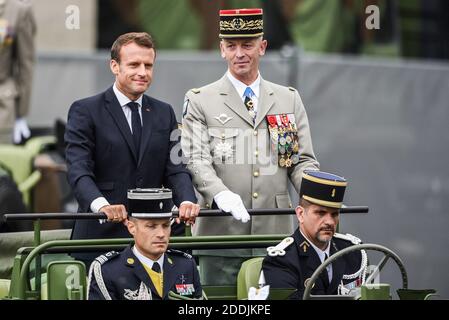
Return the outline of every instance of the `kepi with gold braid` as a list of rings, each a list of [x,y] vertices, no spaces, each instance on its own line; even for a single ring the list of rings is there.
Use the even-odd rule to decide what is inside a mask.
[[[263,35],[263,10],[259,8],[253,9],[240,9],[224,10],[220,10],[220,31],[219,38],[237,38],[254,37],[258,37]]]
[[[300,193],[300,199],[301,197],[311,203],[326,207],[337,208],[341,208],[347,183],[346,179],[340,176],[333,174],[320,171],[309,171],[303,171]]]

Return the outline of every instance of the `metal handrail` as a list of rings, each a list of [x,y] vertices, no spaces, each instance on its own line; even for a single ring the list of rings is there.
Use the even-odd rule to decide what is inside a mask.
[[[243,248],[247,247],[254,248],[262,248],[277,244],[279,241],[288,235],[234,235],[232,236],[209,236],[187,237],[174,237],[170,239],[169,248],[181,248],[204,249],[213,247],[228,248]],[[26,278],[28,274],[31,263],[35,257],[41,254],[50,248],[55,247],[65,248],[69,251],[81,248],[102,248],[113,245],[123,245],[131,243],[133,239],[121,238],[123,239],[65,240],[55,240],[44,243],[34,248],[28,255],[24,262],[20,271],[18,289],[18,299],[26,299]]]
[[[62,220],[67,219],[71,220],[86,219],[105,219],[106,215],[102,212],[99,213],[43,213],[31,214],[27,213],[11,214],[5,214],[4,219],[9,221],[18,220],[34,220],[35,230],[35,247],[26,258],[20,272],[19,281],[19,298],[24,299],[26,285],[25,278],[28,273],[31,262],[37,256],[37,267],[39,267],[38,274],[40,273],[40,254],[44,251],[51,247],[63,247],[68,250],[75,250],[80,248],[79,246],[86,248],[95,248],[95,246],[102,248],[109,245],[123,245],[131,242],[133,239],[63,240],[50,241],[40,245],[40,229],[39,220],[58,219]],[[175,245],[179,248],[207,249],[211,247],[218,246],[221,248],[259,248],[273,245],[287,235],[251,235],[247,236],[237,235],[239,236],[187,237],[189,243],[181,243],[183,237],[175,237],[170,240],[171,246]],[[274,209],[248,209],[249,215],[286,215],[295,214],[295,209],[290,209],[276,208]],[[231,217],[231,214],[220,210],[201,210],[198,217],[218,217],[226,215]],[[345,207],[340,209],[340,213],[368,213],[369,208],[365,206],[359,206],[357,207]],[[173,211],[172,217],[178,217],[179,211]]]
[[[102,212],[97,213],[27,213],[5,214],[4,219],[8,221],[27,220],[35,220],[39,219],[43,220],[56,219],[67,220],[90,219],[105,219],[106,215]],[[249,209],[247,210],[250,215],[286,215],[295,214],[295,209],[287,208],[275,208],[271,209]],[[224,211],[211,209],[200,210],[199,217],[214,217],[231,216],[232,214]],[[368,213],[370,209],[366,206],[354,206],[350,207],[345,207],[340,209],[340,214],[363,213]],[[172,211],[172,218],[178,218],[178,211]]]

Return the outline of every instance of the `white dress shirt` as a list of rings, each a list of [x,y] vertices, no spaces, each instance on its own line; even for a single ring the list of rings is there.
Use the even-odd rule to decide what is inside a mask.
[[[138,109],[141,121],[143,127],[142,110],[142,106],[143,94],[137,100],[133,101],[131,100],[125,95],[117,89],[116,83],[114,83],[113,88],[114,93],[117,98],[126,118],[131,131],[132,133],[132,113],[131,108],[126,105],[130,102],[134,102],[138,103],[139,107]],[[90,208],[93,213],[98,213],[102,207],[111,204],[103,197],[98,197],[91,202]],[[181,206],[182,204],[193,203],[188,201],[182,201]],[[101,218],[100,223],[104,223],[106,221]]]
[[[165,253],[161,255],[161,257],[156,261],[154,261],[148,258],[139,252],[135,245],[134,247],[133,245],[132,250],[134,254],[142,264],[151,269],[152,269],[154,263],[156,262],[160,265],[161,273],[163,270],[164,257]]]
[[[116,83],[114,83],[113,88],[114,93],[123,111],[128,123],[130,129],[132,134],[132,113],[131,109],[127,104],[133,101],[117,89]],[[109,205],[109,202],[103,197],[98,197],[91,202],[90,208],[93,213],[98,213],[103,206]],[[138,103],[139,107],[138,109],[143,127],[142,116],[142,106],[143,94],[134,102]],[[100,220],[100,224],[104,222],[104,220]]]
[[[253,102],[254,110],[257,114],[258,106],[258,102],[260,95],[260,78],[261,80],[260,73],[259,73],[257,78],[252,84],[248,85],[244,84],[244,83],[237,79],[231,74],[229,70],[228,70],[226,74],[228,78],[231,82],[234,87],[237,91],[243,102],[245,101],[244,93],[247,87],[250,87],[254,93],[254,95],[251,99]]]
[[[140,115],[141,123],[143,126],[142,113],[142,105],[143,95],[140,96],[137,100],[133,101],[131,100],[125,95],[120,91],[118,89],[116,85],[116,83],[114,83],[113,88],[113,90],[125,115],[126,118],[131,131],[132,133],[132,113],[131,108],[126,105],[130,102],[136,102],[139,106],[138,110]]]
[[[320,259],[321,263],[323,263],[325,259],[325,255],[326,253],[328,258],[330,255],[330,242],[329,242],[327,247],[324,251],[317,247],[300,231],[304,238],[308,240],[308,241],[311,245],[318,255]],[[326,269],[328,274],[329,284],[332,280],[332,272],[333,272],[332,268],[332,264],[330,264]]]

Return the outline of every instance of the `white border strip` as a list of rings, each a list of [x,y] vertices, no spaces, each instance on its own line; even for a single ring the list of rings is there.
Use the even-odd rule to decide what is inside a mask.
[[[145,200],[155,200],[172,199],[172,192],[149,193],[141,192],[135,192],[137,193],[132,192],[128,192],[128,199]]]
[[[131,217],[140,218],[165,218],[172,217],[172,212],[167,212],[163,213],[133,213],[130,215]]]

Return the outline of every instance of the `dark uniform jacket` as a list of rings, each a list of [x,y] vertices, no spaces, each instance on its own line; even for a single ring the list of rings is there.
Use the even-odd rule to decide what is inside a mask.
[[[127,204],[127,190],[137,188],[159,188],[163,186],[173,190],[173,201],[178,207],[183,200],[197,203],[190,174],[183,163],[174,163],[170,157],[171,152],[178,154],[180,147],[178,139],[171,139],[171,132],[178,128],[173,108],[169,105],[144,94],[142,102],[142,119],[143,123],[140,150],[138,155],[134,144],[132,134],[124,113],[115,95],[112,86],[108,90],[95,96],[74,102],[69,111],[65,135],[68,170],[68,179],[79,205],[78,212],[89,212],[92,201],[103,195],[111,204]],[[98,220],[76,220],[71,239],[125,238],[130,236],[124,224],[105,223],[101,225]],[[83,254],[74,254],[76,258],[92,260],[101,253],[93,255]]]
[[[175,293],[185,295],[192,298],[201,298],[202,292],[199,275],[196,264],[192,256],[182,252],[174,250],[167,250],[164,257],[163,272],[163,297],[159,296],[150,277],[142,264],[134,254],[130,246],[121,253],[113,251],[99,257],[92,263],[89,278],[90,282],[88,300],[134,300],[155,300],[168,299],[168,292],[172,291]],[[188,296],[187,291],[193,292]],[[95,269],[99,267],[101,272]]]
[[[320,258],[315,250],[303,236],[299,229],[292,235],[294,242],[285,249],[285,255],[272,257],[267,255],[264,259],[262,267],[267,285],[271,288],[291,288],[298,290],[290,296],[290,299],[302,299],[305,288],[305,280],[311,278],[313,273],[321,264]],[[333,295],[337,294],[338,286],[341,282],[343,274],[349,275],[357,272],[361,267],[362,258],[359,250],[348,254],[332,263],[332,271],[333,273],[331,283],[329,284],[326,270],[324,270],[318,278],[311,292],[312,295]],[[331,239],[330,255],[354,244],[352,242],[335,237]],[[354,280],[342,280],[345,285],[355,281]]]

